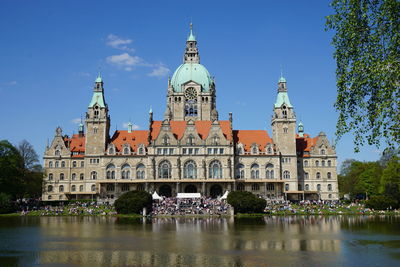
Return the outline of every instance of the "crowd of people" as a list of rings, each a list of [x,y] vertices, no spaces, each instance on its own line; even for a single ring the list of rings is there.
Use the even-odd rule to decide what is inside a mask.
[[[95,202],[72,202],[74,203],[63,204],[56,206],[47,205],[43,206],[33,206],[21,205],[20,211],[21,215],[29,215],[52,216],[59,216],[72,215],[70,216],[79,215],[113,215],[117,214],[113,206],[106,204],[98,204]]]
[[[204,197],[198,198],[181,198],[172,197],[168,198],[165,198],[161,200],[153,202],[152,211],[151,215],[215,215],[225,215],[229,213],[230,205],[226,201]]]
[[[365,205],[361,203],[345,203],[337,201],[324,201],[318,200],[311,201],[307,200],[294,203],[287,201],[272,202],[266,205],[265,212],[268,214],[281,214],[285,215],[296,214],[310,214],[314,215],[333,214],[367,214],[376,213],[383,214],[387,212],[400,213],[398,210],[376,211],[365,207]]]

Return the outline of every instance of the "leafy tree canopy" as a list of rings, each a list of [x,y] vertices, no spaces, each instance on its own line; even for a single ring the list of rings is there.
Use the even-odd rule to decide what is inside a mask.
[[[335,32],[332,42],[335,48],[334,57],[337,64],[336,72],[338,93],[335,106],[339,114],[336,135],[339,140],[345,133],[354,133],[354,139],[355,151],[359,151],[360,146],[366,144],[379,146],[382,140],[390,147],[397,147],[400,143],[400,19],[400,1],[396,0],[333,0],[331,5],[336,13],[327,17],[326,27]]]

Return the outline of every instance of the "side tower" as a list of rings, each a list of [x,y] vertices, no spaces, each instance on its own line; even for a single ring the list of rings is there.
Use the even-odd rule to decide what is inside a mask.
[[[108,106],[105,101],[104,94],[103,82],[102,78],[99,74],[95,82],[92,99],[88,107],[85,123],[86,123],[86,141],[85,145],[86,149],[85,153],[88,157],[88,155],[100,155],[104,154],[107,142],[109,138],[110,118],[108,114]]]
[[[286,193],[295,192],[299,191],[299,189],[297,178],[297,165],[296,142],[296,118],[292,104],[290,102],[287,90],[286,78],[281,77],[278,82],[278,94],[273,110],[274,111],[271,124],[272,124],[273,139],[281,159],[280,170],[280,177],[285,183],[284,189]],[[294,196],[299,197],[295,193]]]
[[[183,64],[179,66],[173,75],[171,80],[168,81],[167,106],[165,114],[166,119],[177,121],[200,120],[218,120],[218,114],[216,110],[216,103],[215,86],[214,81],[205,67],[200,64],[200,58],[197,46],[197,41],[193,33],[192,24],[190,26],[190,32],[186,42],[185,52],[183,58]]]

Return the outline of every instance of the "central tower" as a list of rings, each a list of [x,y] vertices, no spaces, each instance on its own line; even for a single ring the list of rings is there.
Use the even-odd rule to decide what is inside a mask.
[[[182,121],[183,120],[218,120],[218,113],[216,109],[216,105],[215,84],[213,79],[205,67],[200,64],[200,58],[196,39],[193,33],[193,28],[191,23],[190,25],[190,32],[186,42],[186,46],[182,64],[177,68],[172,77],[168,82],[167,105],[164,117],[168,120]]]

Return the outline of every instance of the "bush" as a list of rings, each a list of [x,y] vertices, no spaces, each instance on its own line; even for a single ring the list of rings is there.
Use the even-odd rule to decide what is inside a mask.
[[[115,202],[114,204],[116,211],[120,214],[140,214],[145,206],[147,208],[147,212],[151,212],[152,200],[152,196],[148,192],[142,191],[131,191],[126,193],[125,193],[118,198]]]
[[[0,193],[0,214],[10,213],[14,211],[12,202],[10,196],[4,193]]]
[[[262,213],[264,210],[266,206],[266,200],[263,199],[258,197],[250,192],[242,191],[234,191],[229,193],[227,200],[230,205],[234,207],[235,214],[236,213]]]
[[[393,209],[398,207],[398,203],[397,200],[395,200],[387,196],[379,195],[375,196],[373,196],[367,201],[366,202],[366,207],[369,208],[377,210],[385,210],[389,208],[393,208]]]

